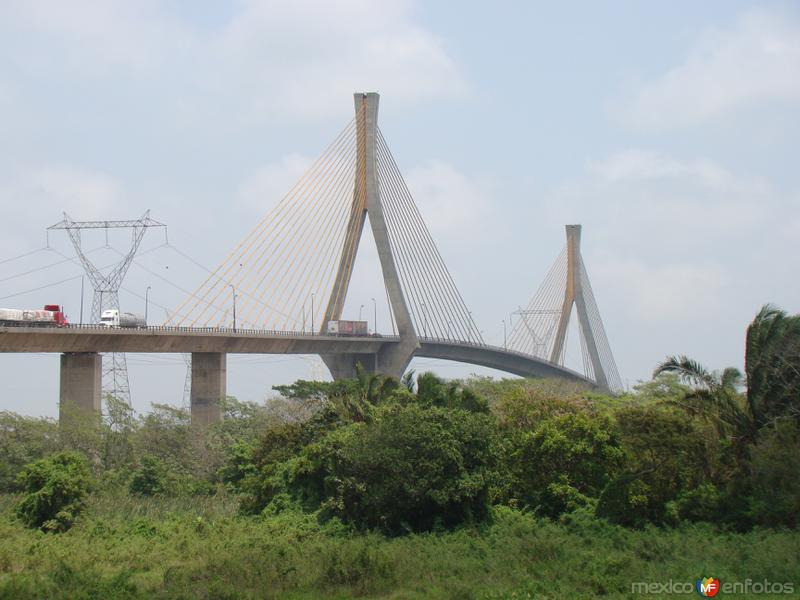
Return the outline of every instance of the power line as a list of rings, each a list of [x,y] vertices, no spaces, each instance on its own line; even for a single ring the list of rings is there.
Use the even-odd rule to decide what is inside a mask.
[[[81,278],[84,275],[77,275],[72,277],[58,281],[53,283],[40,286],[36,288],[32,288],[21,292],[0,297],[0,300],[11,298],[23,295],[58,285]]]
[[[27,252],[23,254],[13,257],[2,260],[0,260],[0,264],[4,264],[10,262],[32,255],[45,250],[49,250],[49,247],[46,246],[41,248]]]

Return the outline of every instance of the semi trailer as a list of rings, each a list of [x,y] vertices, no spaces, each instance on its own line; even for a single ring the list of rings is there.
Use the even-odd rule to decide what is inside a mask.
[[[128,312],[122,312],[116,309],[108,309],[103,311],[99,325],[111,328],[145,328],[147,324],[143,316]]]
[[[369,336],[368,323],[367,321],[334,320],[327,323],[327,332],[329,335],[348,336]]]
[[[10,326],[8,325],[43,327],[63,327],[68,325],[68,321],[60,305],[48,304],[42,310],[36,309],[26,309],[0,308],[0,326]]]

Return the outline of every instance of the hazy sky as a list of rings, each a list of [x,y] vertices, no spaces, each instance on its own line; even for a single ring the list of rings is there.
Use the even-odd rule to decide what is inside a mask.
[[[712,368],[742,365],[744,328],[763,302],[799,312],[800,168],[800,6],[795,2],[429,2],[377,1],[311,2],[0,1],[0,307],[65,304],[73,321],[79,318],[81,267],[61,257],[75,255],[62,232],[51,235],[52,250],[7,260],[45,246],[45,229],[67,212],[76,220],[137,218],[147,209],[169,227],[170,248],[159,231],[149,231],[121,292],[123,308],[143,313],[145,289],[150,286],[150,321],[161,320],[205,274],[180,253],[213,268],[285,192],[352,117],[354,90],[381,92],[380,125],[459,288],[488,342],[502,344],[502,320],[530,299],[563,245],[565,223],[583,223],[583,254],[623,381],[645,379],[666,355],[685,352]],[[45,415],[57,414],[58,355],[1,355],[2,409]],[[244,400],[263,400],[271,385],[322,374],[317,358],[267,356],[229,358],[228,391]],[[129,355],[133,407],[143,411],[152,402],[181,403],[186,368],[180,355]],[[345,316],[353,317],[382,293],[373,250],[364,242]],[[100,233],[84,235],[84,246],[100,266],[119,258]],[[487,370],[419,359],[411,366],[454,377]],[[128,239],[115,235],[109,242],[124,251]],[[385,303],[379,303],[378,327],[387,322]]]

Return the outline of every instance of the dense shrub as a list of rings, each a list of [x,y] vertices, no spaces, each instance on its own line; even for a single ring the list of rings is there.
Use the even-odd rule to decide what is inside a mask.
[[[417,392],[416,401],[423,406],[433,406],[447,408],[457,408],[478,413],[489,413],[489,404],[484,398],[468,387],[461,385],[456,381],[446,382],[432,373],[428,372],[420,375],[417,379],[416,384]]]
[[[132,475],[129,486],[129,491],[134,494],[149,496],[164,494],[173,491],[175,480],[169,472],[164,462],[158,458],[153,456],[144,456],[141,460],[141,465]]]
[[[70,528],[83,507],[85,498],[89,491],[91,483],[91,477],[88,463],[82,455],[72,452],[61,452],[29,464],[20,473],[18,477],[20,486],[26,494],[18,504],[16,510],[18,516],[27,526],[49,531],[63,531]]]
[[[377,528],[390,533],[427,530],[439,524],[445,526],[483,519],[488,513],[488,490],[494,474],[496,456],[495,427],[489,416],[457,409],[391,404],[376,410],[370,423],[357,423],[336,429],[317,442],[307,445],[298,456],[274,467],[264,483],[262,501],[285,502],[286,494],[307,508],[316,505],[326,513],[363,529]]]
[[[337,414],[333,410],[323,409],[307,420],[298,422],[278,423],[264,431],[260,440],[253,448],[232,448],[225,466],[219,474],[235,489],[244,493],[241,503],[242,512],[249,514],[256,514],[262,511],[273,499],[276,494],[285,491],[286,482],[291,480],[291,471],[286,462],[297,456],[306,445],[321,439],[341,423]],[[319,504],[319,498],[315,496],[310,505]]]
[[[800,428],[794,420],[785,419],[761,431],[758,441],[751,451],[749,485],[751,490],[749,515],[754,523],[769,526],[783,526],[795,528],[800,524],[800,477],[797,472],[800,467]]]
[[[562,413],[544,420],[531,430],[514,430],[504,445],[504,465],[508,478],[501,496],[505,501],[534,509],[541,514],[552,517],[586,504],[598,496],[610,479],[616,475],[622,465],[623,455],[619,438],[610,419],[583,411]]]
[[[489,417],[460,410],[409,406],[389,406],[379,412],[375,422],[355,429],[331,455],[327,454],[324,443],[307,454],[312,458],[319,457],[320,463],[328,467],[325,482],[328,507],[344,520],[366,528],[379,528],[394,533],[407,529],[416,531],[430,529],[439,521],[446,526],[485,518],[488,506],[488,490],[494,475],[496,455],[494,423]]]
[[[672,521],[674,512],[668,517],[668,503],[676,500],[680,494],[698,488],[701,484],[713,482],[719,474],[718,442],[716,436],[705,426],[670,408],[654,406],[647,407],[633,406],[618,410],[617,420],[625,453],[625,470],[618,478],[607,485],[600,498],[597,508],[598,515],[620,524],[639,527],[648,522],[659,524]],[[685,496],[682,501],[687,511],[697,497],[698,492],[691,496]],[[708,497],[701,504],[708,504]]]
[[[50,419],[39,419],[21,416],[7,411],[0,411],[0,492],[18,492],[17,475],[25,465],[35,460],[42,458],[58,449],[58,425]]]

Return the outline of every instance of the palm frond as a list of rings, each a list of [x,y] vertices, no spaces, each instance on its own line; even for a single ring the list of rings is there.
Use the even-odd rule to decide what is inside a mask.
[[[653,378],[663,373],[675,373],[684,381],[693,385],[699,385],[704,386],[710,389],[716,386],[717,382],[713,374],[706,369],[698,362],[683,355],[677,357],[671,356],[657,366],[653,374]]]

